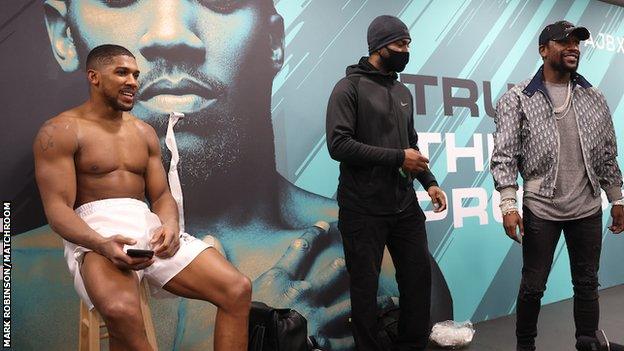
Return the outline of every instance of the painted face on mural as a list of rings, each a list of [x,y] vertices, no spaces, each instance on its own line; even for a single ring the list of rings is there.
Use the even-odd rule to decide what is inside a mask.
[[[579,45],[580,41],[578,37],[571,35],[565,39],[556,41],[550,40],[547,44],[540,47],[540,51],[545,63],[551,66],[555,71],[572,73],[577,71],[580,58],[580,54]]]
[[[128,48],[135,56],[141,73],[140,85],[133,113],[150,123],[163,135],[169,112],[174,111],[185,113],[186,117],[176,128],[181,157],[186,161],[185,172],[191,173],[189,179],[203,181],[217,169],[224,171],[236,164],[250,134],[260,115],[259,111],[270,108],[270,84],[276,72],[281,68],[283,27],[281,17],[275,14],[271,1],[224,0],[156,0],[89,0],[65,2],[49,0],[46,4],[46,20],[55,56],[63,69],[69,71],[76,70],[90,49],[105,43],[117,44]],[[249,96],[250,91],[268,90],[265,100]]]

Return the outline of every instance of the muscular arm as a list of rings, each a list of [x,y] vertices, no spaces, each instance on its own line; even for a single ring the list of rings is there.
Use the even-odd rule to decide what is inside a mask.
[[[145,176],[146,192],[152,208],[152,211],[157,214],[164,226],[169,226],[177,232],[179,229],[179,218],[177,205],[170,191],[162,161],[159,140],[153,128],[140,121],[142,130],[147,140],[148,146],[149,158]]]
[[[102,236],[92,229],[79,217],[75,213],[73,209],[76,197],[76,170],[74,160],[74,156],[78,149],[78,142],[73,123],[67,119],[57,117],[43,124],[36,137],[33,145],[36,179],[41,196],[48,223],[53,230],[66,240],[95,251],[103,240]]]

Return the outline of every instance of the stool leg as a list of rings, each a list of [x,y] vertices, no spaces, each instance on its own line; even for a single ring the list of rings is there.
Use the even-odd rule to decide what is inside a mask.
[[[156,337],[150,309],[148,301],[149,287],[147,281],[144,280],[141,284],[140,293],[140,306],[143,317],[145,329],[149,344],[151,345],[154,351],[158,351],[158,349]]]
[[[89,323],[88,317],[89,311],[85,305],[81,300],[80,304],[79,327],[79,348],[78,346],[79,351],[88,351]]]
[[[107,331],[102,337],[100,334],[100,327],[103,323],[99,314],[95,309],[89,310],[82,300],[80,304],[79,333],[79,351],[100,351],[100,339],[109,337]],[[153,350],[158,351],[157,342],[148,301],[149,286],[146,281],[142,281],[140,289],[140,306],[143,317],[147,339]]]
[[[79,343],[78,347],[79,351],[100,351],[100,327],[101,321],[99,315],[95,309],[91,310],[81,301],[80,304],[79,331]]]
[[[101,319],[98,313],[95,309],[89,310],[89,324],[90,326],[88,331],[89,351],[100,351],[100,329]]]

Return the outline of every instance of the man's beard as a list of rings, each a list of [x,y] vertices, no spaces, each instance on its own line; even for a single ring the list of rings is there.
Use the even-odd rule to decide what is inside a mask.
[[[116,111],[129,111],[133,109],[134,105],[134,103],[129,106],[124,105],[118,102],[117,96],[109,95],[107,95],[109,94],[105,95],[105,99],[108,103],[108,105]]]
[[[562,73],[574,73],[577,71],[579,63],[580,57],[579,55],[579,59],[574,67],[567,66],[564,61],[564,54],[562,51],[559,56],[559,60],[555,62],[551,63],[551,67],[555,70]]]

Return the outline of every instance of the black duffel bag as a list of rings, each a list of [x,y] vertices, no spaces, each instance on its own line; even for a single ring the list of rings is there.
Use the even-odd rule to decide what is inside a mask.
[[[308,351],[307,322],[305,318],[295,310],[272,308],[261,302],[252,302],[249,320],[249,351]]]
[[[393,306],[388,308],[383,309],[378,315],[377,327],[378,333],[378,341],[383,350],[388,350],[392,349],[393,345],[398,339],[398,321],[400,313],[400,308],[397,306]]]

